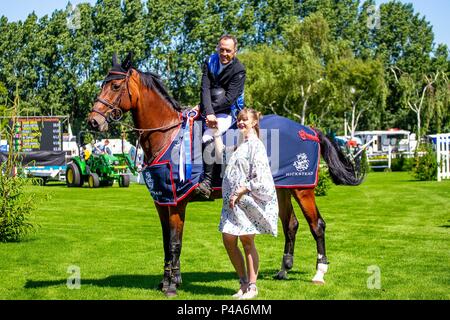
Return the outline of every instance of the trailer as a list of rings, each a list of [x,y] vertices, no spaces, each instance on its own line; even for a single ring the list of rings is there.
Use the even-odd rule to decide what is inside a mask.
[[[398,129],[392,129],[388,130],[355,131],[355,137],[358,137],[367,148],[367,159],[371,168],[376,169],[382,169],[389,170],[391,169],[392,159],[400,156],[411,157],[413,156],[417,145],[415,134],[410,132],[410,131]]]
[[[29,177],[33,177],[41,180],[40,184],[44,185],[50,181],[56,181],[65,182],[66,178],[65,171],[66,173],[66,165],[62,166],[37,166],[27,167],[23,168],[24,171]]]

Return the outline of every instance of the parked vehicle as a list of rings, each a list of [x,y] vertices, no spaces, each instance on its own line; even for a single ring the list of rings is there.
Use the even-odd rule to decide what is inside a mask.
[[[358,131],[355,132],[355,136],[361,139],[363,144],[369,143],[371,140],[372,142],[368,147],[368,154],[377,153],[387,153],[389,150],[394,153],[405,152],[409,153],[414,151],[417,145],[417,143],[414,132],[411,135],[410,131],[397,129],[393,129],[389,130]]]
[[[91,153],[87,156],[84,149],[80,147],[78,156],[74,156],[68,164],[66,171],[66,183],[68,187],[82,187],[86,181],[91,188],[96,188],[102,186],[112,186],[116,180],[120,187],[129,187],[131,175],[137,175],[137,167],[135,166],[128,153],[119,153],[107,154],[109,153],[99,154]],[[82,141],[82,137],[85,132],[80,132],[78,142]]]

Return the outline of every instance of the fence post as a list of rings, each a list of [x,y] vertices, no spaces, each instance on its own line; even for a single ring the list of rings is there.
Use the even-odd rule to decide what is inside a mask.
[[[450,179],[450,134],[436,134],[436,143],[437,165],[438,165],[437,172],[437,181],[441,181],[443,179]]]
[[[390,144],[389,143],[388,150],[388,168],[391,169],[391,160],[392,154],[391,149],[392,149]]]
[[[450,135],[449,133],[446,137],[446,143],[445,141],[446,147],[446,164],[445,168],[446,172],[446,178],[449,179],[450,179]]]
[[[437,164],[437,181],[440,182],[441,180],[441,160],[441,152],[440,148],[441,144],[441,138],[439,134],[436,137],[436,146]]]

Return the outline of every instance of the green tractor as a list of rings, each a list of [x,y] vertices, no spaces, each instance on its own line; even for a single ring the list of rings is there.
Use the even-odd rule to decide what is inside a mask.
[[[129,187],[130,183],[130,171],[133,175],[137,174],[137,169],[135,165],[132,161],[129,155],[124,153],[120,154],[102,154],[98,155],[92,154],[86,160],[80,147],[80,156],[72,157],[71,161],[68,163],[66,171],[66,183],[68,187],[82,187],[86,181],[89,187],[94,188],[102,186],[112,186],[116,180],[120,187]]]

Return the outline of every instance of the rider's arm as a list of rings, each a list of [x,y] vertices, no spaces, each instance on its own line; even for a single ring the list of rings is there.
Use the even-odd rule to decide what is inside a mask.
[[[215,114],[214,110],[211,103],[211,90],[210,92],[211,85],[210,80],[208,74],[209,73],[208,69],[208,65],[206,62],[203,64],[202,71],[201,92],[201,104],[200,104],[202,113],[205,111],[206,115]]]

